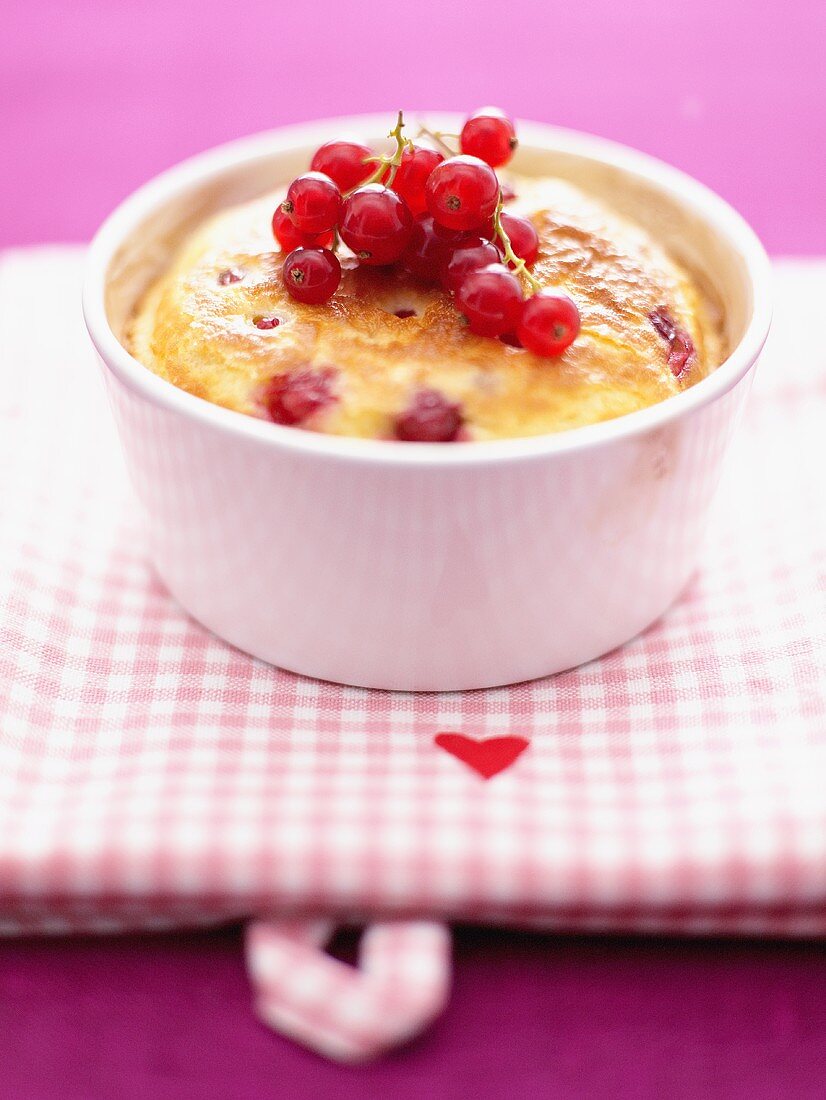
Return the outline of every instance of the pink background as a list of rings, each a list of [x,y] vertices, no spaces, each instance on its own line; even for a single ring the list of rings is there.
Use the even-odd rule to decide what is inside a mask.
[[[826,5],[820,0],[596,0],[453,3],[449,0],[416,0],[406,3],[250,0],[0,0],[0,147],[4,152],[0,186],[0,244],[87,239],[111,207],[150,175],[191,153],[246,133],[315,117],[403,106],[465,110],[494,101],[518,115],[604,134],[663,157],[701,178],[739,207],[774,253],[826,253]]]
[[[0,0],[0,246],[88,238],[113,205],[150,175],[207,146],[261,129],[320,116],[407,106],[464,110],[494,101],[518,115],[592,131],[636,146],[678,164],[719,191],[742,211],[774,253],[826,253],[826,4],[821,0],[534,0],[518,4],[421,0],[404,5],[254,0]],[[826,957],[822,946],[598,941],[460,934],[455,993],[448,1012],[429,1035],[373,1070],[337,1070],[265,1031],[252,1017],[235,933],[203,936],[0,945],[0,1093],[22,1100],[105,1096],[173,1098],[295,1096],[534,1096],[813,1097],[822,1096]]]

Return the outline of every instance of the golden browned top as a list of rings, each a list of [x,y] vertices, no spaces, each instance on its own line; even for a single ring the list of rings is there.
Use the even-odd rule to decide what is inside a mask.
[[[561,179],[514,179],[517,198],[508,208],[531,217],[540,235],[540,253],[532,271],[542,284],[567,290],[579,307],[583,329],[574,344],[559,358],[547,359],[469,332],[451,300],[439,290],[426,289],[406,274],[346,265],[340,289],[327,305],[305,306],[290,299],[281,282],[281,256],[273,244],[270,222],[277,194],[219,213],[194,233],[139,306],[127,334],[128,349],[149,368],[182,389],[229,408],[261,417],[260,393],[269,378],[307,367],[335,367],[337,399],[305,426],[333,434],[387,438],[394,420],[419,388],[436,388],[461,405],[469,438],[484,439],[537,435],[606,420],[654,404],[705,377],[723,358],[719,320],[694,281],[645,232]],[[679,379],[668,365],[669,344],[651,323],[650,313],[663,308],[692,338],[697,355]],[[264,315],[280,319],[276,329],[259,330],[252,319]],[[229,268],[244,277],[223,286],[219,274]],[[414,308],[416,316],[397,318],[394,311]]]

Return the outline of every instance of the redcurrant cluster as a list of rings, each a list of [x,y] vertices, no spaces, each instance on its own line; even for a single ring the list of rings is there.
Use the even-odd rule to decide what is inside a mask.
[[[310,171],[293,180],[273,218],[273,233],[284,252],[283,277],[288,293],[297,301],[315,305],[328,301],[340,286],[341,266],[335,251],[340,240],[362,265],[379,266],[398,264],[422,281],[441,286],[452,296],[473,333],[500,338],[542,356],[558,356],[573,342],[579,330],[579,312],[569,296],[542,288],[530,271],[539,251],[538,235],[530,220],[503,211],[506,197],[495,170],[509,161],[518,143],[512,121],[498,109],[488,108],[468,118],[459,136],[422,131],[416,143],[405,136],[402,111],[389,135],[397,144],[392,154],[378,156],[368,145],[339,139],[322,145],[313,156]],[[455,154],[445,139],[458,136],[460,151]],[[533,292],[526,298],[522,289],[525,282]]]

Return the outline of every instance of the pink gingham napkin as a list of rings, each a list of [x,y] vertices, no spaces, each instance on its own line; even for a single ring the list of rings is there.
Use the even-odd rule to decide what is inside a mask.
[[[263,1018],[339,1057],[359,1057],[399,1038],[437,1009],[445,994],[441,917],[571,928],[818,935],[826,932],[826,355],[818,324],[826,301],[826,263],[778,263],[776,325],[726,471],[698,575],[679,604],[643,637],[599,661],[548,680],[493,691],[420,696],[372,692],[313,682],[267,667],[215,639],[180,611],[147,564],[139,510],[127,483],[96,367],[79,318],[80,249],[45,249],[3,254],[0,275],[0,930],[9,933],[145,928],[249,917],[268,918],[250,928],[250,962]],[[344,920],[377,920],[363,949],[363,982],[317,950],[336,922]]]

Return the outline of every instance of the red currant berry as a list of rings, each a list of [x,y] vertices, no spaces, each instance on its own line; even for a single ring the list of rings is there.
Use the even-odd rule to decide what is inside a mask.
[[[509,161],[518,144],[513,123],[504,113],[496,108],[486,108],[477,112],[466,121],[461,133],[460,142],[462,152],[479,158],[494,168],[503,165]]]
[[[531,222],[526,218],[502,212],[500,217],[501,224],[510,241],[513,252],[529,266],[533,264],[537,257],[539,249],[539,239],[536,230]]]
[[[434,219],[433,222],[433,228],[436,235],[447,243],[452,247],[457,247],[471,239],[483,235],[474,231],[470,231],[450,229],[444,226]]]
[[[358,186],[371,175],[374,169],[373,163],[369,159],[375,154],[371,148],[361,143],[337,140],[328,142],[321,146],[314,155],[311,162],[311,170],[326,174],[336,183],[342,192],[347,192]]]
[[[263,403],[271,419],[278,424],[287,425],[301,424],[336,399],[332,389],[336,373],[331,367],[321,370],[307,368],[288,374],[276,376],[270,380],[263,394]]]
[[[522,345],[515,333],[505,333],[500,336],[499,339],[502,343],[515,348],[522,348]]]
[[[438,281],[443,263],[448,259],[452,248],[451,244],[438,235],[434,227],[434,221],[431,215],[425,213],[419,215],[414,221],[410,238],[401,260],[402,265],[415,276],[425,281],[434,283]]]
[[[307,304],[320,304],[332,297],[339,285],[341,278],[341,268],[337,256],[329,249],[318,249],[298,248],[289,254],[284,261],[282,275],[285,286],[291,297],[297,301]]]
[[[414,216],[425,212],[427,208],[425,196],[425,185],[433,169],[445,159],[440,152],[426,146],[415,145],[412,149],[405,149],[398,169],[391,185],[392,189],[403,198]]]
[[[438,390],[426,389],[418,392],[406,410],[395,421],[395,435],[397,439],[412,442],[424,442],[437,443],[455,441],[463,423],[460,406],[451,402]]]
[[[496,234],[495,218],[492,216],[482,224],[475,227],[472,231],[474,235],[479,236],[489,241],[494,241]]]
[[[428,210],[438,222],[449,229],[470,230],[484,223],[494,214],[499,194],[499,184],[495,173],[491,167],[478,158],[467,156],[458,156],[444,161],[433,169],[426,183],[425,191]]]
[[[273,235],[284,253],[288,253],[299,247],[316,248],[327,248],[333,243],[333,231],[316,235],[304,234],[298,230],[280,205],[276,208],[272,221]]]
[[[280,320],[277,316],[258,315],[253,318],[253,323],[255,327],[261,330],[270,330],[274,329],[280,325]]]
[[[308,234],[320,234],[332,230],[337,222],[342,199],[338,186],[327,176],[318,172],[310,172],[297,177],[289,186],[282,208],[299,231]]]
[[[524,302],[516,330],[518,338],[523,347],[537,355],[545,357],[558,356],[572,344],[580,329],[580,315],[575,303],[564,293],[546,289],[538,292]]]
[[[450,293],[455,293],[466,275],[473,271],[492,264],[499,264],[501,260],[500,254],[494,245],[480,237],[469,237],[452,250],[443,262],[439,274],[444,289]]]
[[[523,304],[522,287],[517,277],[501,264],[491,264],[467,274],[456,291],[456,305],[467,320],[471,330],[479,335],[495,337],[513,331],[516,327]]]
[[[283,209],[280,204],[273,215],[272,222],[273,235],[283,251],[288,252],[304,245],[305,234],[301,233],[293,223],[289,216]]]
[[[341,238],[361,262],[367,265],[386,265],[399,259],[407,246],[413,228],[413,218],[404,200],[393,191],[380,184],[371,184],[357,189],[343,203],[339,228]]]

